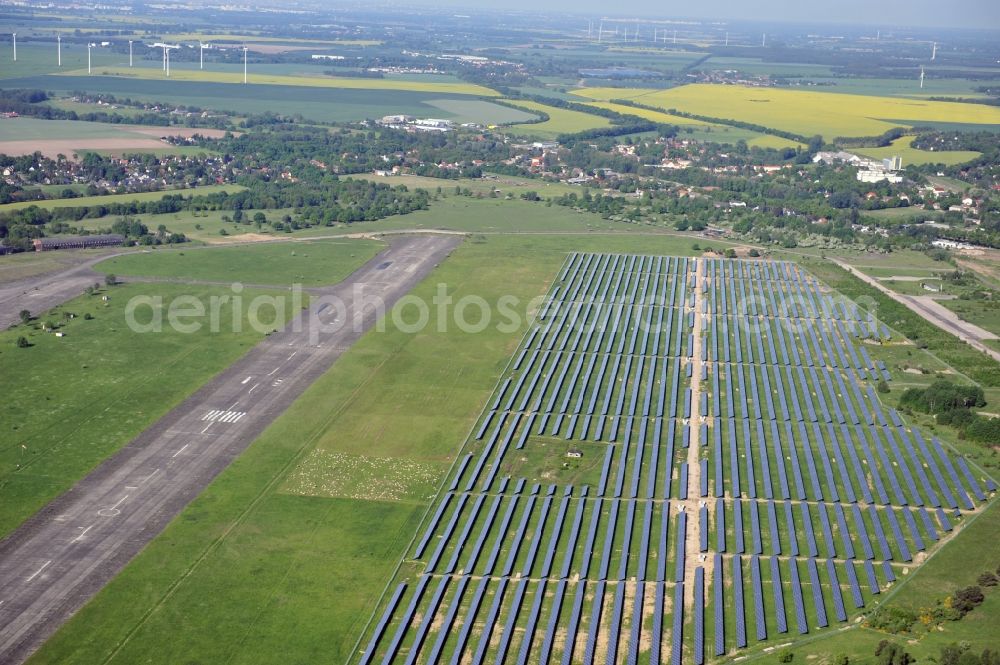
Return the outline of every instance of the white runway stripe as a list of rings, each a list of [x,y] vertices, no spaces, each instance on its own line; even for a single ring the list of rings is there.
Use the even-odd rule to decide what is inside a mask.
[[[245,416],[247,412],[234,411],[214,410],[207,413],[201,420],[206,421],[224,423],[230,423],[235,422]]]

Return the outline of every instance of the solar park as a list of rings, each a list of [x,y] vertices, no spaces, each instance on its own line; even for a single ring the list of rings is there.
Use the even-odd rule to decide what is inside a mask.
[[[995,486],[935,438],[908,426],[876,397],[875,383],[892,378],[883,364],[870,358],[863,341],[888,341],[891,331],[790,263],[579,253],[570,255],[423,523],[405,562],[418,571],[390,587],[360,646],[360,665],[399,663],[691,663],[698,665],[761,643],[780,644],[852,621],[950,532],[957,517],[982,506]],[[570,483],[539,451],[558,450]]]

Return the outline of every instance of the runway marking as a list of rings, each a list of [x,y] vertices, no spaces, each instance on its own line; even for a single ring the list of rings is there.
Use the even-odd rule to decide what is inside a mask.
[[[158,467],[158,469],[154,470],[150,475],[144,478],[141,482],[142,483],[148,482],[151,479],[157,474],[161,471]]]
[[[212,423],[210,423],[200,432],[203,434],[205,434],[208,430],[211,427]]]
[[[212,423],[218,422],[221,423],[231,423],[237,421],[247,414],[246,412],[229,410],[213,410],[202,417],[201,421],[209,421],[209,425],[201,432],[204,433]]]
[[[295,351],[288,357],[288,361],[289,360],[297,354],[297,351]]]
[[[26,582],[30,582],[41,573],[45,569],[53,562],[50,560],[44,563],[41,567],[26,579]]]
[[[81,540],[85,536],[87,532],[92,529],[94,525],[92,525],[85,528],[81,527],[77,528],[83,528],[83,531],[75,538],[70,543],[75,543]]]
[[[244,385],[249,382],[252,378],[252,376],[249,376],[241,382],[241,385]]]
[[[280,367],[281,366],[277,367],[268,374],[267,376],[270,376],[276,373],[280,368]]]
[[[102,509],[98,511],[98,515],[105,517],[113,517],[119,515],[121,511],[117,509],[123,502],[129,498],[129,495],[125,495],[115,504],[109,508]]]
[[[280,386],[283,382],[283,379],[278,378],[280,379],[276,379],[272,384],[272,387],[276,387]]]
[[[232,404],[229,408],[228,410],[231,411],[239,404],[239,400],[238,400]]]
[[[248,394],[252,394],[260,385],[260,383],[256,383],[248,392]]]
[[[178,450],[172,457],[172,458],[176,458],[178,456],[190,445],[186,444]]]

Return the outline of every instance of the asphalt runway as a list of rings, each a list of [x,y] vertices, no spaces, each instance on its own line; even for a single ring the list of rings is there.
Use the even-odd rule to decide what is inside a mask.
[[[107,583],[276,418],[378,319],[378,300],[389,310],[458,245],[461,238],[445,236],[393,237],[390,246],[341,283],[316,296],[310,308],[284,330],[271,335],[69,490],[38,513],[0,544],[0,664],[21,663]]]

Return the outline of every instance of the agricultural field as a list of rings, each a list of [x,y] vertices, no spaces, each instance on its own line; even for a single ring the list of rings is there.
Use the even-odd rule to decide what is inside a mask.
[[[101,289],[94,295],[83,295],[49,312],[37,312],[38,320],[0,332],[0,376],[19,389],[8,394],[0,425],[5,434],[0,445],[0,538],[8,533],[183,400],[216,373],[224,369],[264,337],[247,325],[246,311],[234,312],[231,303],[222,303],[220,318],[227,334],[213,334],[206,329],[187,335],[165,327],[162,333],[139,334],[128,330],[124,312],[129,299],[135,296],[161,297],[166,304],[179,295],[191,295],[206,303],[212,296],[228,295],[228,289],[164,284],[133,284]],[[248,289],[243,294],[248,300],[260,294],[274,294],[279,292]],[[60,338],[39,328],[43,322],[66,336]],[[31,347],[17,348],[14,341],[24,335]],[[241,322],[238,328],[230,328],[234,315]]]
[[[603,117],[566,109],[562,109],[530,101],[522,101],[518,100],[515,105],[528,111],[540,111],[549,115],[549,120],[540,123],[530,124],[517,124],[507,127],[511,132],[546,139],[554,138],[560,134],[573,133],[610,126],[610,121]]]
[[[884,159],[899,155],[902,159],[904,165],[940,164],[946,166],[961,164],[980,157],[981,153],[973,151],[945,151],[939,152],[922,150],[912,147],[911,143],[915,137],[907,136],[898,138],[889,146],[877,148],[860,148],[852,150],[861,155],[877,159]]]
[[[465,83],[447,83],[412,81],[399,81],[369,78],[359,78],[324,76],[312,77],[262,74],[251,72],[249,78],[252,85],[272,85],[286,87],[314,87],[352,90],[356,89],[424,93],[448,95],[464,95],[478,97],[495,97],[499,94],[489,88]],[[227,83],[242,83],[242,72],[231,73],[171,67],[170,78],[176,81]],[[100,66],[95,74],[102,76],[162,81],[165,77],[160,68]],[[64,75],[72,77],[86,76],[86,70],[67,70]]]
[[[341,281],[359,266],[373,257],[384,248],[384,243],[375,240],[353,239],[343,239],[335,241],[265,243],[251,246],[231,247],[161,249],[115,257],[96,265],[97,270],[115,275],[128,281],[129,277],[156,278],[189,282],[216,282],[224,284],[237,283],[267,285],[284,288],[297,284],[307,287],[330,285]]]
[[[275,100],[281,100],[283,113],[298,114],[314,122],[352,122],[394,114],[407,114],[419,117],[443,117],[451,120],[450,114],[437,106],[432,106],[428,101],[452,100],[469,101],[475,99],[466,94],[447,94],[406,89],[379,89],[269,85],[265,87],[242,84],[242,73],[229,75],[232,83],[217,83],[201,81],[161,80],[107,76],[38,76],[7,81],[9,87],[43,89],[66,95],[81,89],[151,102],[179,105],[189,105],[240,114],[273,112]],[[408,83],[410,89],[416,84]]]
[[[627,90],[614,88],[584,88],[575,92],[578,96],[593,100],[628,99],[667,110],[673,109],[698,115],[744,121],[807,136],[821,133],[827,141],[839,136],[872,136],[881,134],[894,127],[939,122],[984,126],[1000,126],[1000,109],[985,105],[913,100],[900,98],[767,88],[692,84],[664,91],[636,89]]]
[[[694,139],[699,141],[734,144],[742,139],[751,147],[771,148],[780,149],[802,145],[788,139],[749,130],[713,123],[709,123],[684,117],[642,108],[637,108],[610,102],[592,102],[587,105],[633,115],[660,123],[677,125],[681,130],[680,137]]]
[[[98,206],[134,202],[157,201],[169,195],[182,195],[186,197],[213,194],[223,192],[233,193],[241,191],[246,188],[239,185],[206,185],[192,188],[123,194],[116,194],[50,199],[35,201],[25,201],[7,204],[0,204],[0,214],[33,206],[45,209]],[[111,220],[107,219],[81,220],[80,225],[84,228],[101,228],[110,226]]]
[[[425,103],[444,112],[448,119],[461,123],[474,123],[486,125],[498,125],[528,122],[539,117],[534,114],[481,100],[466,100],[454,99],[428,99]]]
[[[111,151],[119,153],[131,150],[153,150],[171,154],[187,148],[169,145],[160,139],[166,136],[190,137],[196,134],[211,138],[218,138],[224,135],[222,130],[100,123],[68,120],[47,120],[21,117],[0,119],[0,153],[10,155],[28,155],[39,152],[48,157],[55,158],[60,154],[69,157],[87,151]],[[199,149],[203,154],[210,151]]]

